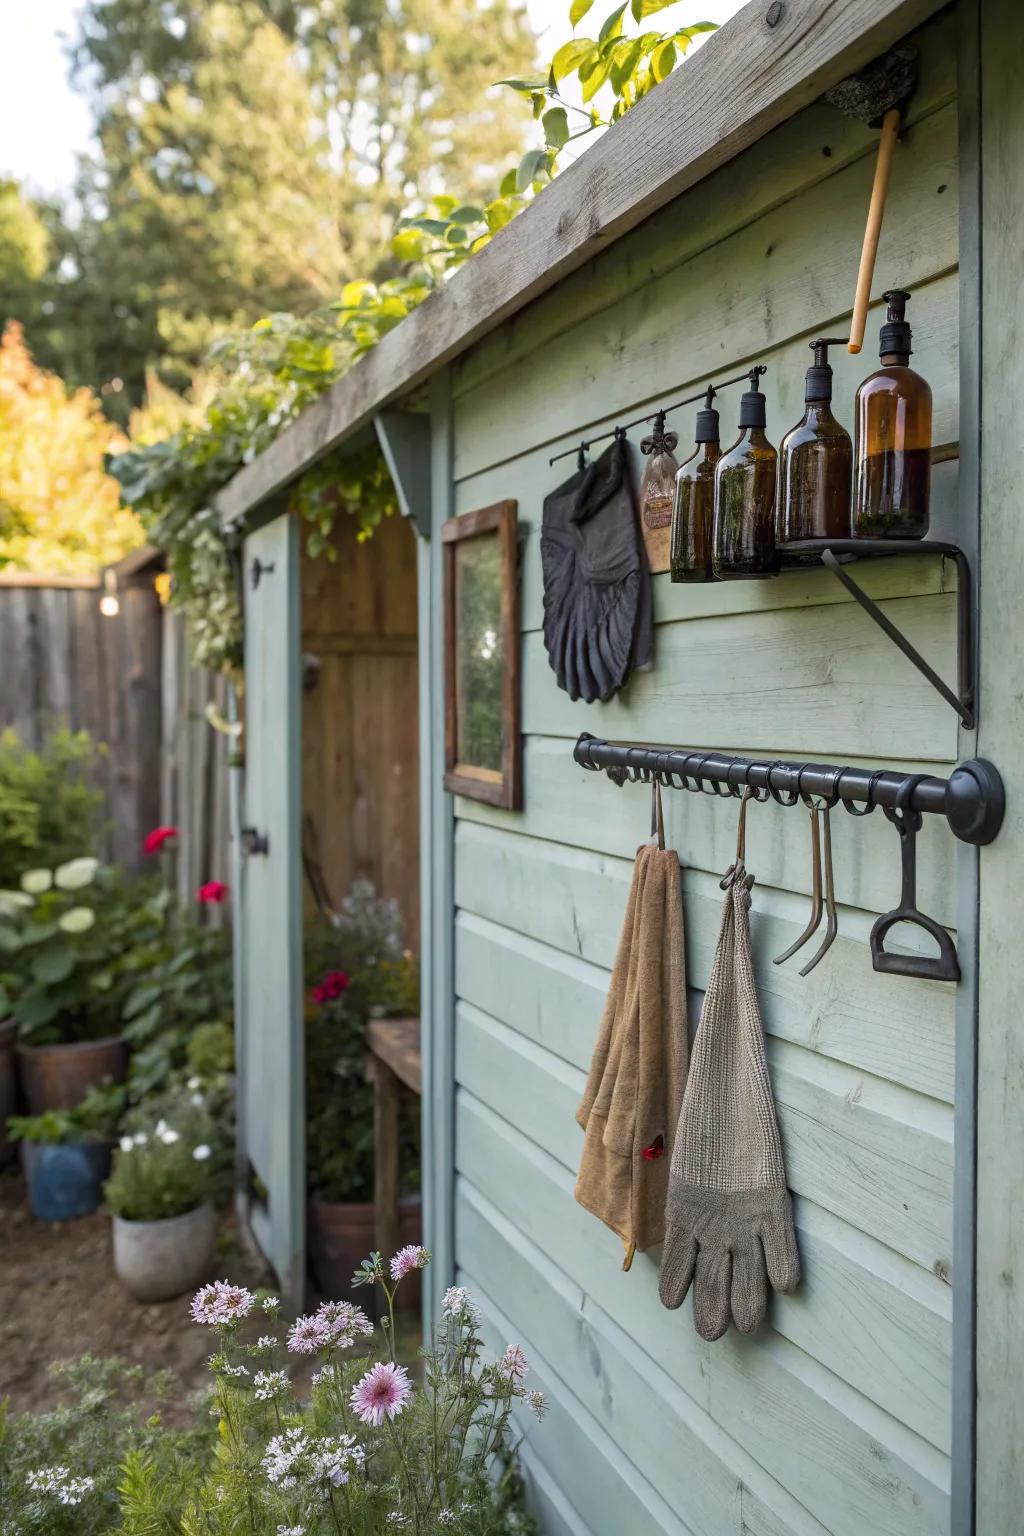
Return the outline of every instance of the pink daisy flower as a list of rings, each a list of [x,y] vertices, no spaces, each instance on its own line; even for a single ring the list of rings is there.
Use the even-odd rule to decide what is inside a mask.
[[[300,1317],[292,1326],[288,1334],[287,1347],[290,1352],[313,1354],[327,1347],[330,1342],[330,1332],[323,1319],[317,1315]]]
[[[392,1362],[375,1364],[361,1379],[352,1390],[350,1402],[355,1413],[363,1422],[378,1427],[384,1422],[385,1416],[392,1421],[402,1409],[412,1390],[406,1370]]]
[[[392,1280],[398,1282],[411,1271],[424,1268],[429,1261],[430,1256],[427,1250],[419,1245],[406,1245],[395,1254],[390,1261],[390,1271]]]

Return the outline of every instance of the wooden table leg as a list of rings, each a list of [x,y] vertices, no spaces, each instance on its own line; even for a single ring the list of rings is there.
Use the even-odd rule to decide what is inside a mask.
[[[399,1080],[389,1067],[377,1057],[372,1060],[374,1083],[374,1190],[376,1246],[386,1267],[399,1245]]]

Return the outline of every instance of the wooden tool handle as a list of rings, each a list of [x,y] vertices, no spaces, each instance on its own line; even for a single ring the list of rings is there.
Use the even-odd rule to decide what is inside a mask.
[[[848,347],[849,353],[859,353],[863,343],[868,304],[894,151],[900,123],[900,113],[898,107],[886,112],[883,122],[860,262]]]

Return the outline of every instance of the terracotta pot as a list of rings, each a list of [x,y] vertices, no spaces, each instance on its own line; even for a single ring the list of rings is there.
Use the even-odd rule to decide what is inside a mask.
[[[111,1152],[110,1143],[99,1141],[51,1145],[21,1142],[22,1165],[28,1188],[30,1208],[37,1220],[64,1221],[91,1214],[98,1209],[101,1201],[103,1184],[110,1172]]]
[[[34,1115],[49,1109],[68,1109],[76,1107],[83,1099],[88,1088],[107,1079],[119,1083],[125,1080],[128,1063],[128,1045],[122,1036],[97,1040],[35,1047],[21,1044],[16,1047],[22,1089],[30,1113]]]
[[[307,1208],[309,1264],[316,1287],[325,1298],[354,1301],[372,1314],[368,1289],[351,1287],[351,1276],[375,1247],[375,1213],[373,1202],[328,1202],[311,1198]],[[400,1245],[413,1244],[422,1241],[422,1207],[419,1198],[402,1201],[399,1208]],[[403,1280],[399,1293],[400,1305],[406,1314],[420,1316],[422,1305],[421,1274],[417,1272]]]
[[[8,1117],[17,1111],[17,1079],[14,1049],[15,1045],[15,1026],[13,1021],[1,1021],[0,1026],[0,1167],[5,1166],[15,1155],[15,1143],[7,1136],[6,1123]]]

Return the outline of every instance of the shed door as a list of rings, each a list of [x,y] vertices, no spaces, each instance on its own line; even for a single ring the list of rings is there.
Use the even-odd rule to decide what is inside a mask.
[[[304,1115],[300,841],[300,599],[298,529],[294,520],[282,515],[249,536],[244,543],[245,658],[244,760],[239,809],[237,990],[240,1153],[244,1212],[256,1240],[275,1271],[286,1304],[302,1305],[305,1270],[304,1233]]]

